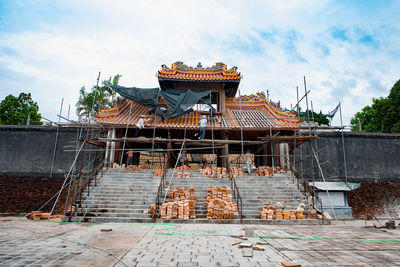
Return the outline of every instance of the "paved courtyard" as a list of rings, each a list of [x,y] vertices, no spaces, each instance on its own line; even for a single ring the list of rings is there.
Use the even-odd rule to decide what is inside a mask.
[[[305,266],[400,266],[400,229],[392,230],[382,230],[371,227],[372,221],[365,225],[364,221],[340,222],[335,225],[255,225],[181,224],[69,224],[43,221],[28,221],[22,218],[0,218],[0,266],[160,266],[281,266],[281,261],[293,261]],[[244,235],[244,227],[254,227],[255,237],[243,241],[231,235]],[[250,243],[264,249],[264,251],[240,248],[238,242]],[[253,253],[252,257],[244,257],[243,251]]]

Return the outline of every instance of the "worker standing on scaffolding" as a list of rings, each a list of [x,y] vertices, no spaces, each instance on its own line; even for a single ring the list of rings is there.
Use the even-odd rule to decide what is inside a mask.
[[[205,115],[203,115],[201,120],[199,121],[200,125],[200,136],[199,138],[200,140],[205,138],[206,129],[207,123],[207,119]]]
[[[141,115],[139,120],[136,125],[136,129],[134,137],[136,137],[134,138],[138,137],[141,129],[144,128],[144,123],[145,121],[149,121],[151,119],[144,119],[145,116],[143,115]]]
[[[186,160],[187,162],[187,157],[186,152],[182,152],[179,157],[180,167],[181,165],[183,169],[183,165],[184,167]]]
[[[134,151],[130,150],[126,152],[127,158],[127,166],[132,165],[133,159],[133,152]]]
[[[254,154],[253,156],[250,152],[250,150],[247,150],[246,154],[244,156],[244,161],[246,165],[248,173],[251,173],[251,170],[252,164],[254,160]]]

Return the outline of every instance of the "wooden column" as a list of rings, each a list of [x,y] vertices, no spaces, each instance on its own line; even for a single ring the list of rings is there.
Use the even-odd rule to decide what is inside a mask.
[[[172,168],[175,166],[175,159],[174,151],[172,151],[173,147],[172,142],[170,141],[168,141],[167,146],[167,165],[166,167],[167,169]],[[171,138],[170,130],[168,130],[168,139],[170,140]]]
[[[224,144],[221,153],[222,156],[221,161],[221,166],[227,168],[229,168],[229,160],[228,155],[229,157],[229,144]],[[222,135],[222,139],[227,140],[229,139],[228,136],[226,132],[223,132]]]

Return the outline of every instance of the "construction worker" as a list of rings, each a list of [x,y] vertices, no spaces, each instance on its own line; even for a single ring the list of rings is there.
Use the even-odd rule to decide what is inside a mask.
[[[134,136],[135,138],[139,136],[140,130],[144,128],[144,123],[145,121],[149,121],[151,119],[144,119],[145,116],[143,115],[141,115],[139,120],[136,125],[136,130]]]
[[[244,161],[246,165],[248,173],[251,173],[251,170],[252,164],[254,160],[254,155],[250,153],[250,150],[247,150],[246,154],[244,156]]]
[[[199,138],[200,140],[205,138],[206,129],[207,123],[207,119],[205,115],[203,115],[201,120],[199,121],[200,127],[200,136]]]
[[[130,150],[126,152],[127,158],[127,166],[132,165],[133,159],[133,152],[134,151]]]
[[[184,167],[182,166],[184,166],[186,161],[187,161],[187,157],[186,152],[182,152],[179,157],[180,166]]]

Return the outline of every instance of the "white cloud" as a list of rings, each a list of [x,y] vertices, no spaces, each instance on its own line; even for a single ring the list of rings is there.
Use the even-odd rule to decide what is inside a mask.
[[[153,87],[158,85],[155,75],[161,64],[170,64],[179,59],[193,66],[200,61],[204,67],[223,60],[229,67],[236,65],[244,76],[240,86],[242,93],[252,93],[269,89],[274,100],[279,100],[288,107],[296,102],[296,85],[303,92],[303,74],[307,77],[315,110],[329,112],[341,100],[343,104],[344,119],[347,124],[352,115],[370,102],[371,97],[385,96],[393,84],[400,76],[398,64],[399,59],[400,31],[399,23],[387,19],[396,7],[380,7],[376,15],[365,16],[356,8],[325,1],[200,1],[86,1],[66,2],[59,1],[55,10],[60,13],[47,21],[45,16],[31,16],[41,21],[24,21],[40,25],[34,29],[0,31],[0,63],[5,71],[1,75],[3,82],[0,86],[0,99],[10,93],[17,94],[19,90],[30,91],[37,101],[44,116],[56,120],[61,98],[65,98],[64,103],[74,105],[78,98],[79,88],[84,85],[89,87],[95,84],[98,72],[102,71],[102,80],[118,73],[123,75],[119,83],[126,86]],[[351,38],[347,41],[334,39],[331,34],[332,27],[348,29]],[[375,46],[360,43],[357,30],[372,36]],[[12,49],[15,53],[5,53],[3,49]]]

